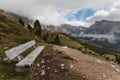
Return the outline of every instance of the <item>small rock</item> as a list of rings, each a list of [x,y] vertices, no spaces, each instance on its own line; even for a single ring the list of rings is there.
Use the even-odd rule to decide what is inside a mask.
[[[119,69],[116,68],[115,71],[118,72],[119,72]]]
[[[116,66],[115,65],[111,65],[111,67],[115,68]]]
[[[47,67],[48,71],[50,68],[51,67]]]
[[[62,65],[61,69],[63,70],[64,68]]]
[[[43,69],[41,72],[42,77],[44,74],[45,76],[45,71]]]
[[[45,66],[41,66],[41,68],[45,68]]]
[[[41,62],[43,65],[45,63],[44,59],[42,59]]]
[[[97,63],[103,63],[99,60],[97,60]]]
[[[107,75],[103,75],[104,79],[106,76]]]
[[[57,70],[53,71],[56,73],[57,73]]]
[[[37,63],[37,67],[40,67],[40,64]]]
[[[65,49],[69,47],[65,46],[63,47],[61,47]]]
[[[37,75],[38,75],[38,73],[34,73]]]
[[[70,65],[71,70],[73,67],[73,65]]]
[[[59,65],[62,67],[65,65],[63,64]]]

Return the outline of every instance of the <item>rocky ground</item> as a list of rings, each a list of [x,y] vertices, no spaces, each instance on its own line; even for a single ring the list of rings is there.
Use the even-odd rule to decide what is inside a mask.
[[[73,61],[69,61],[69,64],[71,64],[73,68],[70,68],[71,71],[74,71],[78,73],[78,74],[82,74],[87,80],[120,80],[120,65],[116,64],[115,63],[104,60],[91,55],[83,54],[79,51],[65,47],[58,46],[54,46],[54,49],[59,51],[64,52],[62,53],[74,59]]]
[[[116,64],[117,63],[110,62],[106,60],[98,58],[98,57],[86,54],[84,54],[77,50],[66,47],[60,46],[50,46],[50,47],[44,50],[41,55],[41,58],[38,63],[37,61],[35,64],[36,66],[32,69],[33,73],[37,73],[33,76],[36,78],[32,80],[120,80],[120,65]]]
[[[48,48],[47,46],[47,49],[44,50],[41,55],[42,57],[40,61],[41,62],[36,62],[35,67],[34,66],[32,70],[34,74],[35,72],[36,74],[34,75],[34,79],[32,80],[88,80],[84,77],[85,76],[75,71],[71,70],[73,67],[73,65],[68,63],[73,62],[74,62],[74,59],[64,54],[62,54],[64,53],[58,50],[53,50],[53,48],[51,47]]]

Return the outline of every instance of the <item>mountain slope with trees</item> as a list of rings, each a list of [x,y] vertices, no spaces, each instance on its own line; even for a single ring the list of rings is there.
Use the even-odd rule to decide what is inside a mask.
[[[58,35],[53,35],[55,34],[51,32],[46,30],[41,30],[41,26],[39,21],[37,19],[34,23],[34,26],[35,28],[32,27],[32,25],[28,24],[28,26],[23,26],[17,21],[15,19],[8,15],[2,10],[0,10],[0,79],[3,80],[14,80],[12,79],[19,80],[38,80],[39,75],[36,75],[36,69],[40,69],[38,68],[36,68],[38,63],[43,59],[45,55],[47,55],[46,51],[55,58],[55,62],[58,61],[57,64],[57,65],[61,65],[59,64],[63,63],[62,61],[66,62],[67,61],[62,58],[62,56],[66,56],[62,54],[60,58],[60,55],[54,56],[56,54],[52,54],[54,53],[58,54],[57,53],[56,51],[52,49],[53,43],[57,45],[59,41],[60,43],[58,44],[66,46],[73,47],[77,48],[81,46],[80,44],[73,40],[72,40],[68,37],[60,33],[56,32],[54,32]],[[5,50],[7,50],[18,45],[25,43],[34,39],[36,41],[37,45],[44,45],[46,46],[45,51],[42,52],[42,53],[37,59],[33,65],[33,66],[29,72],[21,73],[19,73],[15,72],[15,66],[16,62],[11,63],[7,63],[3,61],[3,60],[5,56]],[[77,78],[78,79],[86,80],[81,76],[77,74],[75,75],[74,76],[72,71],[69,75],[67,73],[67,75],[71,77],[72,80]],[[64,79],[68,77],[60,77],[61,75],[56,75],[53,71],[52,73],[48,72],[48,74],[52,74],[60,79],[64,80]],[[31,48],[23,53],[22,55],[25,56],[30,53],[33,49],[34,48]],[[56,63],[50,63],[52,64],[48,66],[55,67],[51,70],[55,70],[53,69],[57,68]],[[43,38],[45,36],[43,35],[48,36],[44,42]],[[64,44],[64,41],[65,39],[66,44]],[[54,77],[55,79],[51,79],[53,80],[55,80],[57,79]],[[63,37],[61,38],[59,40],[59,37]],[[71,74],[73,76],[70,76]],[[58,42],[55,41],[57,40]],[[73,44],[68,44],[71,43]],[[55,37],[52,37],[53,36]]]
[[[61,53],[61,52],[54,50],[53,47],[55,45],[66,46],[70,48],[76,49],[82,51],[83,53],[90,54],[95,55],[93,56],[104,58],[100,56],[101,55],[97,53],[93,50],[80,42],[77,41],[71,37],[63,33],[58,32],[54,32],[46,30],[43,30],[42,31],[40,22],[37,19],[34,23],[34,25],[28,24],[24,26],[17,21],[13,18],[9,16],[2,10],[0,10],[0,79],[3,80],[11,80],[15,79],[16,80],[39,80],[39,78],[49,78],[44,76],[44,77],[37,75],[36,74],[36,73],[40,74],[39,72],[40,66],[38,66],[38,64],[40,65],[40,61],[41,63],[42,59],[46,59],[46,56],[50,58],[50,59],[54,61],[51,61],[51,64],[45,64],[45,66],[51,67],[51,71],[48,71],[46,75],[51,74],[55,76],[54,78],[49,76],[50,79],[55,80],[68,80],[69,77],[69,80],[88,80],[82,76],[84,75],[82,75],[71,71],[67,68],[65,73],[67,74],[68,75],[62,75],[60,74],[64,74],[64,72],[60,73],[56,75],[55,70],[55,69],[59,69],[59,66],[56,65],[60,65],[64,63],[66,65],[70,65],[69,62],[71,62],[72,58],[66,55],[62,54]],[[37,45],[45,45],[46,48],[45,49],[42,53],[37,59],[33,65],[30,71],[31,72],[20,73],[16,73],[14,69],[15,69],[15,66],[16,62],[14,63],[7,63],[3,61],[3,59],[5,56],[5,50],[7,50],[13,47],[27,42],[34,39],[37,43]],[[32,48],[27,51],[23,53],[23,56],[25,56],[30,53],[33,49]],[[118,56],[117,58],[118,62],[120,60]],[[109,55],[110,57],[112,56],[110,55]],[[23,22],[26,24],[24,21]],[[109,58],[108,55],[107,57]],[[61,77],[64,76],[66,77]],[[116,61],[116,58],[115,59]]]

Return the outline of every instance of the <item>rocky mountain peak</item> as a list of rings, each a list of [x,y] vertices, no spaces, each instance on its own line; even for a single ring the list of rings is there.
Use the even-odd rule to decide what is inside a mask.
[[[85,32],[88,34],[109,34],[113,33],[111,34],[120,33],[120,21],[115,21],[101,20],[103,21],[98,21],[94,24],[90,26],[90,28]]]

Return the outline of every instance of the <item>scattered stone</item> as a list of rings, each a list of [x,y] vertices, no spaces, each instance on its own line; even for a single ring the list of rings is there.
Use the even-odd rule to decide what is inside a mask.
[[[65,46],[63,47],[61,47],[65,49],[69,47]]]
[[[44,59],[42,59],[41,62],[43,65],[45,63]]]
[[[40,67],[40,64],[37,63],[37,67]]]
[[[115,68],[116,66],[111,64],[111,67]]]
[[[38,75],[38,73],[34,73],[37,75]]]
[[[87,77],[86,74],[83,74],[83,77],[86,78]]]
[[[61,69],[63,70],[64,68],[62,65]]]
[[[99,60],[97,60],[97,63],[103,63]]]
[[[49,55],[49,53],[45,53],[48,55]]]
[[[107,75],[103,75],[104,79],[106,76]]]
[[[50,68],[51,67],[47,67],[48,71]]]
[[[59,65],[62,67],[65,65],[63,64]]]
[[[70,65],[71,70],[73,67],[73,65]]]
[[[59,71],[56,70],[53,72],[57,73]]]
[[[45,71],[43,70],[41,70],[41,74],[42,76],[45,75]]]
[[[116,68],[115,70],[116,72],[120,72],[119,69]]]
[[[45,68],[45,66],[41,66],[41,68]]]

